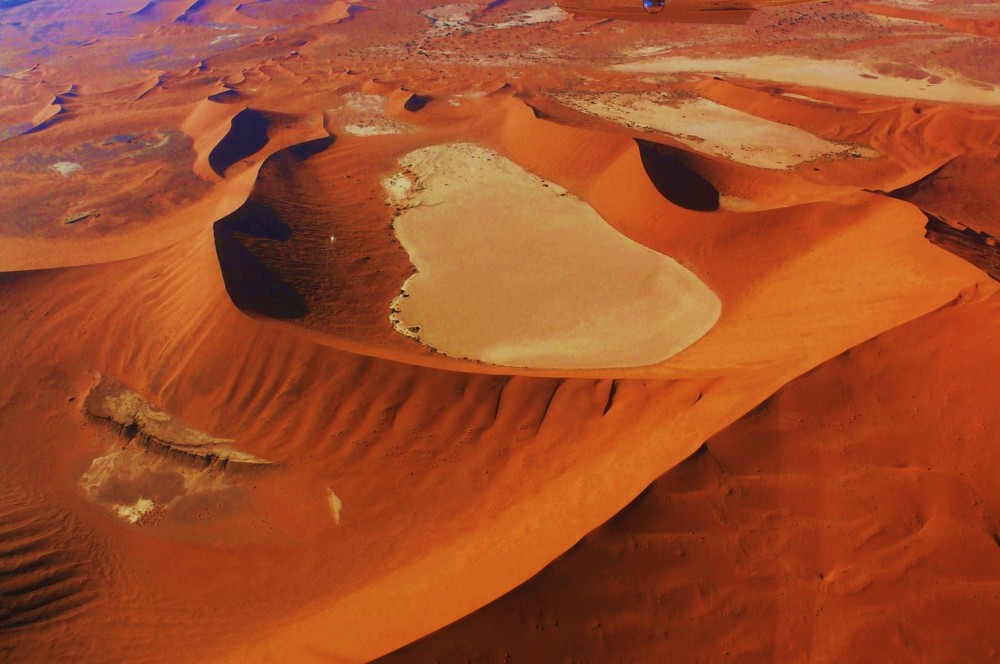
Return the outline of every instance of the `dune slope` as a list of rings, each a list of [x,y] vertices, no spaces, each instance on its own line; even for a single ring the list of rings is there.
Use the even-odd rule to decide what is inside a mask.
[[[998,426],[991,375],[998,358],[991,336],[1000,316],[1000,301],[994,296],[984,300],[961,301],[861,345],[786,386],[747,416],[707,441],[697,453],[658,479],[632,504],[522,586],[474,614],[378,662],[477,662],[581,660],[616,661],[768,661],[884,659],[989,660],[999,644],[989,620],[1000,604],[1000,558],[997,541],[1000,496],[994,482],[1000,460],[990,438]]]
[[[719,660],[718,648],[754,659],[836,658],[850,650],[943,658],[952,633],[959,656],[988,657],[993,585],[990,374],[998,361],[988,342],[996,311],[996,168],[1000,136],[994,31],[995,6],[939,2],[940,22],[908,19],[858,3],[754,2],[726,12],[698,3],[655,17],[614,0],[471,2],[440,1],[37,0],[0,5],[0,660],[146,662],[367,662],[415,643],[393,658],[522,657]]]

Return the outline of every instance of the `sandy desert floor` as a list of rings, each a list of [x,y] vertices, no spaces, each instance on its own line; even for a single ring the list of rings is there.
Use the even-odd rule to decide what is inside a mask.
[[[0,0],[0,660],[32,662],[610,662],[991,661],[1000,659],[1000,542],[998,329],[1000,312],[1000,5],[950,0],[671,2],[656,16],[625,0],[368,0]]]

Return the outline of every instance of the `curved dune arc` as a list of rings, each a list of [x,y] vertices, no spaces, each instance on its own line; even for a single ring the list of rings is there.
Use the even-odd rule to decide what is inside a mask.
[[[612,228],[588,204],[491,151],[465,142],[420,148],[401,159],[404,171],[383,183],[390,202],[404,208],[395,222],[395,231],[417,269],[394,302],[391,317],[397,330],[449,355],[504,365],[549,368],[596,368],[640,366],[661,362],[695,342],[715,324],[721,312],[721,300],[692,273],[675,261],[632,240]]]

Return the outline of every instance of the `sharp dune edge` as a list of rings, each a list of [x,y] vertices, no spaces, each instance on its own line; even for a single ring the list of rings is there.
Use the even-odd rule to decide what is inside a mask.
[[[0,2],[0,658],[13,661],[160,662],[702,661],[989,660],[1000,648],[992,627],[1000,575],[995,402],[999,190],[990,184],[1000,162],[1000,78],[996,7],[958,3],[742,3],[731,12],[684,0],[653,16],[626,2],[290,2]]]

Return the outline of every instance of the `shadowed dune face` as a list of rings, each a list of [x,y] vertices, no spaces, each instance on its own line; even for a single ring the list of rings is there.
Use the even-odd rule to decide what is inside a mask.
[[[997,238],[987,233],[978,231],[967,227],[957,227],[929,214],[926,229],[928,238],[932,243],[949,251],[975,265],[1000,282],[1000,243]]]
[[[220,176],[232,165],[260,151],[268,143],[267,132],[269,122],[263,114],[253,109],[245,109],[232,118],[230,128],[226,135],[213,149],[209,155],[209,163],[214,171]]]
[[[685,153],[654,142],[637,139],[642,163],[651,182],[662,195],[672,203],[686,209],[697,211],[714,211],[719,209],[719,192],[710,182],[685,163]]]
[[[365,662],[395,651],[394,661],[610,661],[987,660],[994,655],[997,506],[995,445],[996,230],[1000,11],[989,3],[715,3],[675,0],[654,17],[626,0],[436,1],[38,0],[0,8],[0,660],[35,662]]]
[[[265,265],[244,243],[259,240],[278,242],[287,241],[292,231],[272,216],[266,208],[247,203],[231,215],[217,222],[214,226],[216,252],[227,291],[234,304],[243,311],[276,319],[300,319],[308,313],[308,306],[295,289]]]

